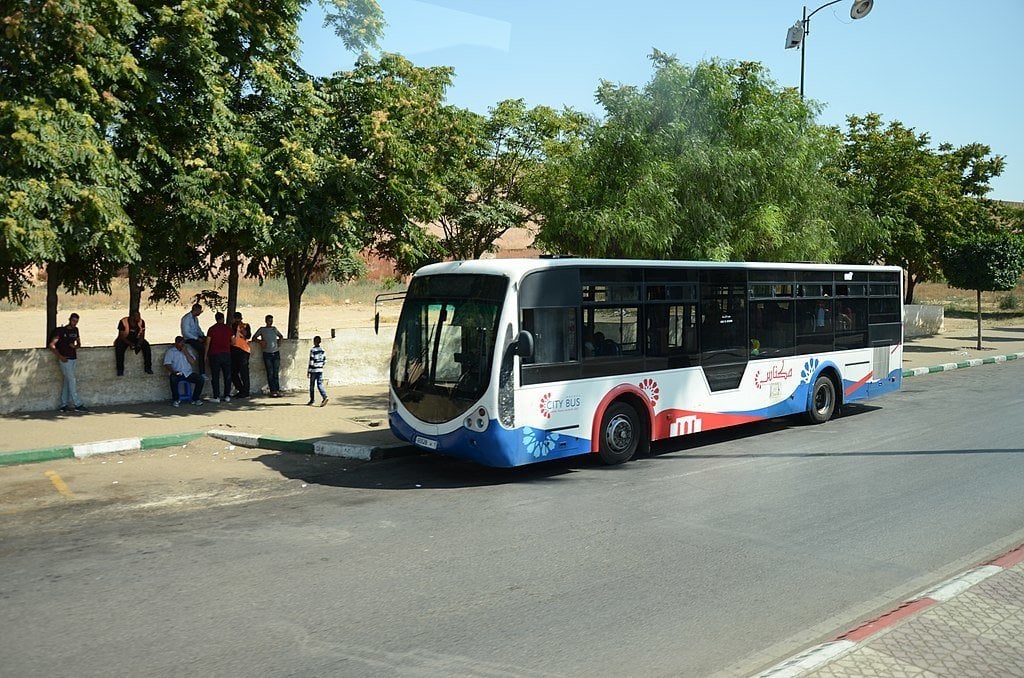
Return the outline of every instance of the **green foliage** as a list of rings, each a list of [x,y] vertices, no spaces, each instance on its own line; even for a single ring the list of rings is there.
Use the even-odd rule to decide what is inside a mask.
[[[845,196],[828,180],[828,171],[839,151],[839,138],[831,131],[813,124],[814,109],[791,90],[779,88],[756,63],[709,61],[689,67],[660,52],[654,52],[655,77],[642,89],[604,82],[596,95],[606,111],[606,119],[588,131],[586,144],[553,155],[537,199],[546,218],[538,239],[549,250],[592,256],[727,260],[832,260],[843,247],[839,232],[851,223],[863,226],[866,220],[851,209]]]
[[[326,267],[331,280],[344,284],[358,279],[367,274],[367,266],[365,261],[356,249],[332,251],[326,258]]]
[[[473,136],[463,146],[470,153],[447,179],[449,201],[445,204],[439,221],[445,235],[441,243],[446,256],[455,259],[474,259],[493,249],[495,241],[511,228],[521,227],[536,216],[529,203],[531,190],[540,180],[549,146],[560,143],[576,129],[579,115],[569,109],[561,114],[543,105],[529,110],[521,100],[504,100],[490,110],[489,117],[469,120],[465,130]]]
[[[118,156],[111,140],[141,77],[138,65],[127,48],[141,19],[131,3],[121,0],[78,2],[71,0],[29,0],[5,7],[1,18],[5,39],[0,42],[0,297],[17,301],[24,297],[26,267],[61,262],[59,281],[72,291],[105,290],[115,269],[135,258],[134,228],[123,207],[128,195],[138,187],[137,176]]]
[[[990,148],[978,143],[955,149],[946,144],[932,150],[928,134],[920,134],[896,121],[885,125],[876,113],[864,117],[849,116],[839,183],[868,208],[882,226],[880,237],[865,242],[860,258],[899,265],[906,269],[908,282],[906,302],[912,303],[914,286],[919,282],[934,279],[939,272],[942,247],[949,241],[975,231],[990,232],[995,228],[993,205],[983,197],[989,190],[989,181],[1003,170],[1002,156],[990,157]]]
[[[1013,290],[1024,269],[1024,239],[1017,235],[1001,232],[992,234],[978,233],[949,243],[942,249],[942,268],[949,285],[954,287],[982,291]]]

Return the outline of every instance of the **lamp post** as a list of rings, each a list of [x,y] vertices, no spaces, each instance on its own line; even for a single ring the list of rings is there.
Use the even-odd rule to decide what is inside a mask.
[[[804,79],[805,65],[806,37],[809,33],[810,18],[820,10],[842,1],[843,0],[833,0],[818,7],[809,13],[807,6],[803,6],[803,17],[787,30],[786,49],[795,48],[800,48],[801,54],[800,85],[800,98],[804,98]],[[850,11],[851,18],[855,20],[863,18],[870,12],[873,6],[873,0],[853,0]]]

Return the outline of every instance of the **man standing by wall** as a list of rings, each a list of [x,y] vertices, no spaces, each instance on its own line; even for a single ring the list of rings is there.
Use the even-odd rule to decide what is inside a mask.
[[[185,343],[193,349],[198,363],[197,369],[199,373],[205,375],[205,365],[203,359],[205,355],[205,337],[199,324],[198,317],[203,313],[203,307],[197,303],[192,306],[191,311],[183,316],[180,323],[181,329],[181,335],[184,339]]]
[[[88,412],[78,395],[76,378],[77,348],[81,346],[80,334],[77,326],[80,316],[76,313],[72,313],[66,326],[57,328],[51,338],[48,347],[58,358],[63,377],[63,383],[61,395],[61,412],[69,412],[73,409],[80,412]]]
[[[231,329],[224,321],[225,317],[223,312],[218,311],[215,315],[216,323],[207,330],[206,357],[209,361],[211,373],[213,393],[212,402],[231,402],[231,347],[232,333]],[[224,395],[221,399],[220,383],[223,379]]]
[[[267,315],[265,319],[266,325],[258,329],[253,339],[260,342],[263,350],[262,355],[267,374],[268,388],[271,397],[280,397],[279,371],[280,365],[279,341],[285,338],[273,324],[273,315]]]

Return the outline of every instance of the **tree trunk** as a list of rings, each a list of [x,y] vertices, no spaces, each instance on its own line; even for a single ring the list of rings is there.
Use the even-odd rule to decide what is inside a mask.
[[[228,262],[229,269],[228,274],[228,291],[226,320],[229,325],[233,322],[234,314],[237,307],[237,301],[239,281],[239,261],[237,253],[234,252],[229,255]]]
[[[139,273],[139,269],[138,265],[132,264],[128,268],[129,302],[129,314],[133,312],[140,311],[142,290]]]
[[[977,350],[982,350],[982,313],[981,309],[982,295],[981,290],[977,290],[977,328],[978,332],[977,339]]]
[[[916,280],[914,275],[908,273],[906,277],[906,292],[904,302],[905,305],[909,305],[914,303],[914,292],[916,284]]]
[[[58,262],[47,262],[47,270],[46,319],[47,328],[44,346],[47,346],[57,326],[58,291],[61,283],[62,273],[62,264]]]
[[[299,339],[299,321],[301,305],[301,299],[306,285],[303,276],[301,263],[296,263],[286,260],[284,264],[288,293],[289,311],[287,325],[287,339]]]

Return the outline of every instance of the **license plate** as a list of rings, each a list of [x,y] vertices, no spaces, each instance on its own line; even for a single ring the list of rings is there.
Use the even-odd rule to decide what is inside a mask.
[[[420,436],[416,436],[415,440],[415,444],[433,450],[437,450],[437,441]]]

